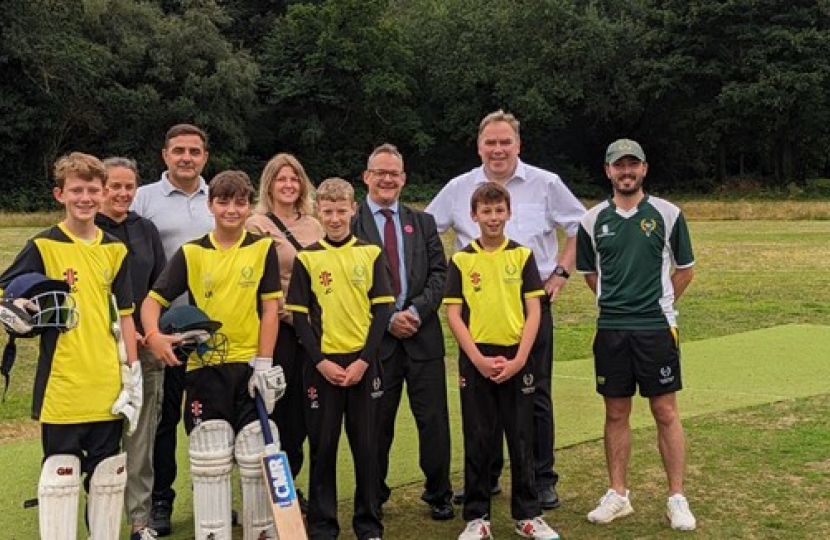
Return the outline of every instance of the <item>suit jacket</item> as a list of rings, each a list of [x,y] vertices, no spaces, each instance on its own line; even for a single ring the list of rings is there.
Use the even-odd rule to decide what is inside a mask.
[[[413,361],[439,359],[443,361],[445,349],[442,329],[437,311],[441,305],[443,299],[447,268],[446,257],[433,215],[399,203],[399,214],[403,238],[407,291],[403,309],[415,305],[421,320],[421,327],[411,338],[398,339],[387,331],[384,336],[380,352],[381,359],[388,358],[394,351],[397,344],[401,343],[409,356]],[[382,238],[368,204],[364,202],[359,205],[351,230],[360,239],[382,247]]]

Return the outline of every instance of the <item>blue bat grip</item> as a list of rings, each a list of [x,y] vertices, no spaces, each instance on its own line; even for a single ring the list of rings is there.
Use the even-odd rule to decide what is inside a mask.
[[[258,390],[255,390],[255,402],[263,436],[266,445],[273,444],[273,437],[270,426],[268,413],[262,398]]]

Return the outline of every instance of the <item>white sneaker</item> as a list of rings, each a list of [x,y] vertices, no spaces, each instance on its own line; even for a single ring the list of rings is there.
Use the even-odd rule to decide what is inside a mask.
[[[608,523],[616,519],[624,517],[632,514],[634,510],[630,503],[629,496],[629,492],[627,489],[625,497],[621,496],[613,489],[609,489],[603,497],[599,501],[597,508],[587,514],[587,518],[590,522],[603,524]]]
[[[535,518],[527,520],[521,520],[516,523],[515,532],[522,537],[538,540],[559,540],[560,537],[557,532],[550,527],[544,520],[541,515]]]
[[[468,522],[464,531],[458,536],[458,540],[490,540],[493,538],[491,532],[490,525],[490,521],[482,518],[478,518]]]
[[[688,502],[684,495],[680,494],[675,494],[668,498],[667,507],[667,516],[670,520],[672,529],[682,531],[690,531],[696,529],[696,520],[689,508]]]

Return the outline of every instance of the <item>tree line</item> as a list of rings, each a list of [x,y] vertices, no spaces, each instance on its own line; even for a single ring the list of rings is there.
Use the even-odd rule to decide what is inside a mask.
[[[175,122],[192,122],[206,129],[212,138],[209,174],[229,167],[246,169],[255,179],[267,158],[280,151],[296,153],[316,181],[334,175],[356,180],[372,147],[388,140],[403,150],[411,184],[439,184],[478,163],[475,148],[478,121],[487,113],[503,107],[522,121],[522,155],[527,161],[559,172],[578,194],[592,197],[607,190],[601,163],[607,142],[624,135],[642,141],[651,163],[650,185],[666,191],[708,192],[732,178],[749,178],[765,187],[783,187],[830,174],[830,0],[523,0],[509,3],[472,0],[3,0],[0,21],[0,207],[9,210],[39,209],[47,205],[51,165],[57,156],[71,150],[137,158],[145,182],[155,179],[163,166],[159,157],[164,131]]]

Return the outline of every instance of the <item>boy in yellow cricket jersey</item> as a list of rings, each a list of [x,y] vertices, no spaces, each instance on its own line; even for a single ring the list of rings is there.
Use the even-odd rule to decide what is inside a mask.
[[[162,334],[159,327],[161,309],[186,292],[189,304],[214,321],[220,323],[228,344],[227,355],[209,356],[190,355],[186,360],[184,420],[189,437],[189,450],[194,488],[194,510],[196,538],[231,538],[231,493],[230,476],[234,455],[240,467],[243,502],[242,523],[246,538],[276,538],[259,462],[264,446],[253,396],[258,390],[270,412],[285,387],[281,368],[272,368],[272,355],[278,331],[278,300],[282,295],[279,278],[277,254],[271,239],[246,232],[243,225],[250,214],[254,190],[247,175],[240,171],[224,171],[210,182],[208,204],[215,219],[215,229],[207,235],[184,244],[173,256],[143,303],[141,312],[146,344],[156,356],[170,366],[181,362],[172,349],[180,336]]]
[[[40,537],[44,539],[64,538],[68,531],[76,531],[80,472],[87,474],[83,485],[89,494],[87,516],[91,539],[100,540],[118,537],[126,473],[126,455],[119,452],[125,415],[133,427],[138,422],[142,393],[134,323],[131,315],[134,309],[126,245],[94,225],[103,200],[107,171],[102,162],[94,156],[74,151],[56,161],[54,197],[66,208],[64,221],[32,237],[0,279],[2,320],[12,338],[40,336],[40,347],[33,393],[32,417],[40,422],[44,461],[38,491]],[[4,354],[3,372],[7,375],[14,357]]]
[[[337,449],[344,418],[355,467],[355,485],[353,527],[358,540],[380,539],[384,533],[380,518],[377,444],[379,407],[382,390],[378,353],[394,301],[389,272],[380,247],[357,239],[351,232],[351,222],[356,210],[353,187],[343,179],[333,178],[324,181],[317,189],[318,216],[326,236],[297,254],[285,307],[294,313],[294,326],[309,358],[304,370],[311,461],[309,487],[308,533],[312,540],[332,540],[338,537],[336,473]]]
[[[521,536],[542,540],[555,540],[560,536],[544,522],[535,485],[533,462],[533,402],[535,387],[533,363],[527,362],[538,330],[541,312],[540,299],[545,293],[532,251],[504,236],[504,227],[511,216],[509,192],[499,184],[487,181],[477,188],[471,196],[471,216],[480,229],[480,237],[452,256],[448,269],[445,298],[448,323],[459,344],[459,370],[465,462],[465,490],[463,516],[468,523],[458,540],[489,540],[492,536],[490,528],[490,460],[493,446],[498,443],[494,419],[500,419],[508,445],[512,475],[511,513],[516,522],[515,532]]]

